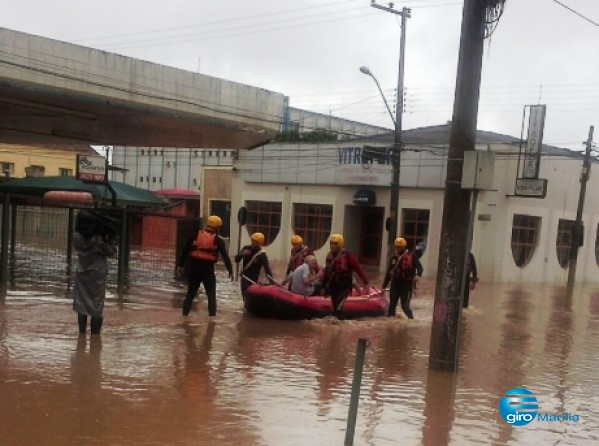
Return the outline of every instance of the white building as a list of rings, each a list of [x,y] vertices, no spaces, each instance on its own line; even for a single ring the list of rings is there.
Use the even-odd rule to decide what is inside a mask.
[[[337,232],[344,234],[346,248],[355,253],[361,264],[383,272],[388,254],[385,222],[389,214],[391,167],[387,157],[365,161],[364,153],[388,150],[392,145],[392,133],[383,137],[318,144],[270,144],[248,151],[242,151],[234,162],[231,204],[233,216],[242,205],[248,210],[248,220],[240,242],[248,242],[251,232],[260,231],[266,235],[269,259],[283,261],[288,257],[290,236],[299,233],[315,251],[321,263],[328,250],[328,236]],[[479,130],[475,150],[494,152],[493,190],[479,192],[474,220],[472,251],[477,259],[481,280],[521,282],[566,282],[570,242],[580,189],[582,154],[544,145],[539,177],[548,180],[546,198],[515,197],[515,183],[518,176],[520,139]],[[436,275],[442,218],[447,155],[450,124],[403,131],[404,148],[401,155],[398,232],[412,245],[421,240],[426,240],[428,248],[422,260],[426,276]],[[586,200],[583,219],[585,228],[584,245],[579,249],[577,281],[599,282],[599,206],[590,192]],[[587,188],[593,192],[599,185],[599,174],[592,171]],[[232,218],[231,247],[237,244],[236,222]]]

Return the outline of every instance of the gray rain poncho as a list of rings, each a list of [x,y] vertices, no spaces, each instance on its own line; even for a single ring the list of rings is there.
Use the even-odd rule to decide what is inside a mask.
[[[76,231],[73,237],[74,246],[77,251],[78,257],[77,271],[75,280],[73,310],[81,314],[93,317],[103,317],[103,313],[105,297],[106,281],[108,270],[108,264],[107,257],[113,257],[116,253],[116,247],[112,242],[107,242],[99,235],[95,235],[89,238],[85,237]]]

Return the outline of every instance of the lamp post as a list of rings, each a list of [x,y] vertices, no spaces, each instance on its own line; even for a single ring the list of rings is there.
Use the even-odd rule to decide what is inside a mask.
[[[405,7],[400,11],[394,9],[391,2],[389,7],[378,5],[372,0],[371,6],[375,8],[401,16],[401,31],[398,80],[396,96],[396,106],[395,119],[391,116],[394,123],[394,144],[391,153],[392,178],[390,196],[390,213],[388,222],[388,245],[392,246],[397,235],[400,165],[402,140],[401,142],[402,123],[403,101],[404,67],[406,24],[407,18],[411,18],[410,9]],[[375,81],[384,100],[390,115],[391,112],[377,80],[366,67],[361,67],[360,71],[371,76]]]
[[[363,66],[359,68],[362,73],[372,77],[376,84],[389,114],[394,125],[395,126],[396,125],[396,121],[391,110],[383,92],[377,79],[367,66]]]

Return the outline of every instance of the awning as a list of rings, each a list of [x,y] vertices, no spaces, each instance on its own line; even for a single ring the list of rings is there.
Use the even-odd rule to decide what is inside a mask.
[[[112,198],[112,194],[108,187],[102,184],[97,184],[87,183],[70,176],[50,176],[48,177],[30,177],[10,179],[0,184],[0,194],[9,194],[13,195],[43,197],[46,192],[53,191],[72,191],[87,192],[91,193],[96,200],[104,200],[110,202]],[[110,186],[115,190],[117,202],[122,205],[125,204],[132,204],[146,206],[160,206],[165,205],[165,201],[150,191],[115,181],[109,181]]]

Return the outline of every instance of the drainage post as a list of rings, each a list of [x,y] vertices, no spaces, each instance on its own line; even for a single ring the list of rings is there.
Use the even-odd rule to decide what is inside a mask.
[[[369,345],[369,341],[364,338],[359,338],[357,346],[351,396],[349,408],[346,434],[344,446],[352,446],[354,437],[360,391],[364,361],[366,347]]]

